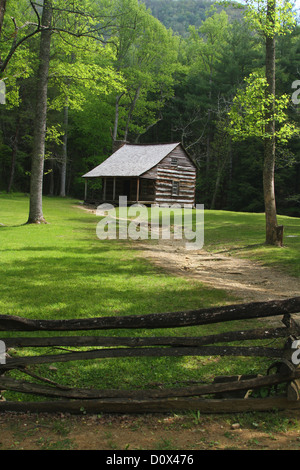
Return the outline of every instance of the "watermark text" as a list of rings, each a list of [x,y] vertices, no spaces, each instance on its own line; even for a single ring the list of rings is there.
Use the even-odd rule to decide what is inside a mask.
[[[137,203],[127,207],[127,197],[122,195],[119,199],[119,204],[118,208],[111,204],[106,203],[102,204],[97,207],[96,215],[102,218],[97,225],[97,237],[102,240],[112,239],[135,240],[144,240],[148,239],[157,240],[172,240],[184,240],[186,250],[201,250],[204,244],[204,206],[200,204],[193,209],[190,205],[181,205],[176,203],[169,205],[152,205],[148,207],[142,204]]]
[[[295,89],[296,89],[292,95],[292,102],[295,104],[300,104],[300,96],[299,98],[300,92],[300,80],[295,80],[292,84],[292,88]]]
[[[2,80],[0,80],[0,104],[5,105],[6,103],[6,86],[4,81]]]
[[[0,364],[6,364],[6,345],[4,341],[0,340]]]

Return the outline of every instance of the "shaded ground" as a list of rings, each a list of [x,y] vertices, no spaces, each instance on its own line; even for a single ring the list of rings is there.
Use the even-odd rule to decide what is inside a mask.
[[[200,415],[196,413],[155,415],[85,415],[81,416],[61,415],[42,415],[7,413],[0,416],[0,449],[49,450],[106,450],[110,451],[125,450],[186,450],[191,452],[198,450],[236,449],[255,450],[300,450],[300,412],[291,411],[235,415]],[[212,255],[204,250],[194,251],[186,251],[182,243],[167,241],[156,244],[139,242],[135,246],[142,256],[161,268],[172,274],[200,280],[204,283],[216,288],[225,289],[239,298],[241,302],[263,301],[298,296],[300,291],[300,280],[263,266],[258,263],[223,254]]]

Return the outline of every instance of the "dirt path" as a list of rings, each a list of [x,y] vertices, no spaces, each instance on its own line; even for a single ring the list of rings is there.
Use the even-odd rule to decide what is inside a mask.
[[[212,254],[203,249],[198,251],[187,251],[182,242],[165,240],[159,242],[155,245],[152,243],[139,243],[137,249],[142,250],[142,257],[148,259],[157,266],[162,268],[174,275],[197,279],[205,284],[215,288],[225,290],[239,298],[241,302],[255,302],[279,299],[298,296],[300,295],[300,279],[288,275],[271,268],[264,266],[260,263],[224,254]]]

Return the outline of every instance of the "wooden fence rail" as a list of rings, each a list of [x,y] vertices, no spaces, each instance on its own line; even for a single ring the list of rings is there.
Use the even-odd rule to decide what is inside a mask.
[[[291,346],[300,336],[300,296],[291,299],[231,305],[222,307],[170,313],[66,320],[33,320],[14,316],[0,315],[0,332],[43,332],[43,336],[3,338],[9,354],[10,348],[95,347],[93,350],[24,356],[8,356],[0,365],[0,389],[51,398],[51,401],[18,402],[10,401],[0,401],[0,411],[23,411],[46,412],[59,411],[79,413],[83,409],[87,412],[116,412],[120,413],[137,412],[166,412],[176,410],[199,410],[203,412],[225,412],[290,408],[300,408],[300,369],[290,360],[294,351]],[[155,390],[103,390],[76,388],[55,383],[46,378],[35,375],[29,367],[33,365],[103,358],[136,357],[162,357],[165,356],[234,356],[274,358],[275,362],[265,375],[215,378],[213,383],[200,384],[184,388],[167,388]],[[280,317],[284,326],[233,331],[196,337],[175,337],[163,336],[159,337],[69,336],[44,336],[44,332],[60,332],[126,329],[134,329],[141,333],[146,329],[177,328],[240,320],[273,317]],[[225,344],[237,341],[274,339],[285,338],[285,346],[280,348],[261,346],[234,346]],[[264,387],[274,391],[279,384],[285,384],[284,393],[263,398],[254,398],[249,391],[258,391]],[[13,370],[20,371],[43,384],[26,380],[17,380],[5,375]],[[275,373],[271,374],[270,369],[276,369]]]

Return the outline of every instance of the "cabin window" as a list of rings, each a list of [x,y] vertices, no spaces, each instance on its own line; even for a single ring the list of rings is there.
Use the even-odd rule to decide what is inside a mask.
[[[176,158],[171,158],[171,165],[172,165],[176,166],[178,163],[178,159]]]
[[[179,181],[172,181],[172,196],[178,196],[179,194]]]

